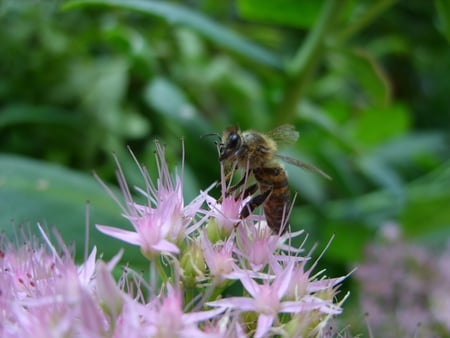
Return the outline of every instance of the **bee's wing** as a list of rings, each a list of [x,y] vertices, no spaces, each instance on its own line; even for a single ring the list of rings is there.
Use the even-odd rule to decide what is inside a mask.
[[[296,166],[301,168],[318,174],[322,176],[327,179],[332,180],[332,178],[327,174],[320,169],[316,167],[315,166],[304,162],[297,159],[291,158],[291,157],[279,154],[276,154],[275,157],[285,162]]]
[[[276,142],[277,145],[289,145],[294,143],[298,140],[299,136],[299,132],[297,131],[293,125],[287,124],[283,124],[273,129],[266,133],[266,135]]]

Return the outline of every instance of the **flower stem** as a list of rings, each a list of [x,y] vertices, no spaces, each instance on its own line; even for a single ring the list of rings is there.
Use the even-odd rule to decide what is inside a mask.
[[[163,284],[164,284],[168,281],[168,277],[166,272],[163,266],[162,267],[162,262],[161,257],[158,258],[153,260],[154,264],[154,265],[162,283]]]
[[[280,124],[292,120],[299,102],[309,81],[317,66],[321,58],[324,42],[327,35],[339,14],[339,9],[343,7],[343,2],[340,0],[326,0],[317,21],[307,38],[292,60],[287,66],[287,72],[290,79],[287,85],[288,87],[286,94],[277,115],[278,119],[277,123]]]
[[[359,18],[336,35],[335,38],[336,42],[343,42],[347,40],[370,24],[379,16],[385,11],[395,4],[399,0],[382,0],[380,1],[375,1],[372,7],[368,8]]]

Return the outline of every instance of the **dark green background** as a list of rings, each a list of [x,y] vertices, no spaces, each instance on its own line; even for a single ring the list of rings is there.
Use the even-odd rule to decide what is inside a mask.
[[[117,207],[92,176],[93,169],[105,181],[115,184],[113,152],[117,155],[127,174],[131,186],[143,184],[127,150],[127,145],[154,175],[154,138],[165,144],[170,168],[181,167],[181,137],[185,144],[185,196],[188,201],[220,177],[214,140],[200,135],[221,131],[232,124],[264,131],[283,123],[293,123],[301,135],[299,142],[284,153],[321,167],[334,178],[330,181],[287,165],[292,190],[299,193],[291,220],[294,229],[305,228],[310,234],[310,245],[316,242],[322,247],[334,233],[335,237],[323,260],[331,275],[344,274],[360,260],[363,247],[375,238],[379,228],[388,221],[399,222],[407,239],[439,248],[450,235],[450,168],[449,163],[450,97],[450,7],[447,1],[336,1],[255,0],[225,1],[150,1],[140,0],[66,1],[0,0],[0,226],[11,234],[14,224],[55,226],[68,241],[74,240],[79,251],[83,253],[86,201],[90,201],[90,223],[127,227]],[[91,240],[109,259],[123,244],[91,229]],[[142,263],[137,248],[127,247],[125,260]]]

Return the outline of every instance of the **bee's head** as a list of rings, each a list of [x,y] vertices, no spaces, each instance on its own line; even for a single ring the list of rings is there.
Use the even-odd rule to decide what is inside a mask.
[[[242,140],[239,129],[235,127],[232,127],[227,129],[224,133],[222,137],[222,141],[219,146],[219,161],[232,160],[239,153],[237,153],[240,149],[242,144]]]

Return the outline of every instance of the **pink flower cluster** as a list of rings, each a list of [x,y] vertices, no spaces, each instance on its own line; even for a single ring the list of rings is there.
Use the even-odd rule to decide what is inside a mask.
[[[269,337],[274,336],[297,337],[321,336],[330,318],[343,312],[341,306],[347,295],[337,300],[338,287],[345,277],[327,278],[322,270],[318,273],[312,273],[318,264],[304,255],[302,245],[295,247],[292,243],[297,242],[303,231],[280,235],[272,233],[262,216],[253,215],[244,220],[239,220],[239,211],[245,201],[234,196],[226,196],[226,181],[222,174],[222,197],[218,200],[209,195],[213,185],[188,204],[184,203],[181,176],[171,176],[164,155],[164,148],[157,142],[158,179],[154,183],[146,169],[140,166],[146,188],[137,190],[147,198],[147,205],[136,204],[119,165],[118,176],[123,195],[124,203],[106,187],[132,225],[133,231],[97,224],[97,229],[110,236],[140,247],[142,254],[149,260],[150,282],[128,269],[118,283],[112,278],[111,271],[120,259],[119,254],[107,264],[95,258],[96,248],[81,266],[76,266],[69,251],[65,247],[61,256],[43,233],[46,247],[29,242],[16,249],[3,240],[0,247],[0,336],[5,337],[222,337]]]
[[[450,337],[450,245],[442,251],[431,249],[419,243],[413,243],[404,239],[399,225],[389,222],[381,228],[381,241],[375,242],[366,247],[365,258],[358,268],[355,273],[355,280],[360,291],[360,298],[361,306],[367,315],[368,326],[380,336],[415,337]]]

